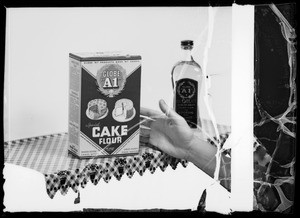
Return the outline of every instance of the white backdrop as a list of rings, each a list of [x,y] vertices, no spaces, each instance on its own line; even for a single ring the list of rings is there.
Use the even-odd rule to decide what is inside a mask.
[[[130,51],[142,55],[142,91],[141,102],[142,106],[158,109],[158,100],[162,98],[171,105],[172,101],[171,71],[172,67],[180,58],[180,40],[189,39],[195,40],[194,58],[202,66],[205,45],[207,38],[207,31],[204,31],[208,24],[208,7],[192,8],[166,7],[164,8],[76,8],[72,9],[54,8],[12,8],[7,11],[7,36],[5,80],[6,84],[5,95],[8,106],[5,111],[5,140],[9,140],[59,132],[67,131],[68,121],[68,53],[73,52],[102,51],[110,51],[119,50]],[[207,73],[212,75],[212,86],[210,92],[213,98],[213,109],[218,123],[230,125],[231,115],[230,111],[231,63],[231,7],[224,7],[217,10],[214,20],[214,26],[211,45],[208,54]]]
[[[7,32],[6,50],[4,114],[5,127],[5,141],[9,140],[67,131],[68,123],[68,53],[73,52],[102,51],[122,50],[133,52],[142,55],[142,93],[141,102],[142,106],[158,110],[158,100],[162,98],[170,105],[172,99],[171,72],[172,66],[180,59],[180,40],[189,39],[195,40],[194,59],[201,65],[203,64],[205,44],[208,33],[204,31],[208,24],[208,7],[193,8],[187,7],[166,7],[164,8],[28,8],[10,8],[7,12]],[[169,170],[163,173],[157,172],[153,175],[134,176],[127,185],[125,177],[123,182],[109,183],[106,190],[127,189],[139,185],[134,193],[139,193],[142,187],[158,184],[155,189],[148,189],[149,198],[148,202],[132,200],[127,204],[123,204],[123,208],[141,208],[152,207],[173,208],[188,208],[197,206],[202,191],[207,184],[211,183],[211,179],[190,163],[187,169]],[[216,10],[211,46],[208,54],[207,73],[212,75],[211,88],[210,93],[213,98],[213,110],[218,123],[230,125],[231,121],[231,107],[230,103],[231,89],[231,7],[223,7]],[[38,210],[73,210],[77,207],[108,207],[121,207],[112,195],[108,197],[106,202],[98,201],[96,197],[89,197],[79,206],[75,205],[65,197],[61,197],[59,192],[53,200],[47,199],[46,192],[41,194],[41,189],[32,190],[31,198],[23,203],[23,207],[28,210],[32,210],[32,204],[36,198],[41,199],[37,205]],[[24,199],[22,192],[18,195],[14,183],[6,183],[6,201],[8,208],[16,211],[19,207],[15,199]],[[103,181],[91,191],[82,196],[90,196],[98,190],[99,197],[105,190],[100,191],[100,186],[106,185]],[[35,178],[30,172],[22,170],[24,179],[30,186],[30,178]],[[168,186],[167,195],[169,200],[162,198],[154,198]],[[220,191],[215,197],[211,197],[211,202],[222,199]],[[180,193],[185,193],[184,199],[173,201]],[[71,190],[68,197],[76,195]],[[18,176],[12,173],[5,176]],[[44,187],[44,183],[39,183],[40,187]],[[44,177],[39,174],[40,181]],[[23,192],[31,192],[29,188]],[[178,186],[183,188],[178,192]],[[188,176],[189,183],[185,182]],[[16,181],[12,179],[7,181]]]

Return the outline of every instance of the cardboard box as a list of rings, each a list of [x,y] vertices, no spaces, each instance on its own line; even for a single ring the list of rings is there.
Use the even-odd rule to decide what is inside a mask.
[[[139,131],[140,109],[140,92],[141,70],[141,56],[124,54],[113,52],[97,52],[95,53],[69,53],[69,71],[70,75],[69,94],[69,151],[80,157],[111,156],[137,154],[139,150]]]

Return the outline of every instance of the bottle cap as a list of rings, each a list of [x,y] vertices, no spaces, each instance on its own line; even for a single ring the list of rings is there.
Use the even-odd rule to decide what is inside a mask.
[[[181,46],[193,46],[193,40],[182,40],[181,42]]]

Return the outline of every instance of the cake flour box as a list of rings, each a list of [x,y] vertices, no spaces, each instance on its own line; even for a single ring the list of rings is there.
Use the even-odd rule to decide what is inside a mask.
[[[69,53],[69,71],[70,75],[69,98],[69,151],[80,157],[110,156],[121,155],[137,154],[139,150],[139,131],[140,109],[140,91],[141,69],[141,57],[137,55],[123,55],[119,53],[98,52],[96,53]]]

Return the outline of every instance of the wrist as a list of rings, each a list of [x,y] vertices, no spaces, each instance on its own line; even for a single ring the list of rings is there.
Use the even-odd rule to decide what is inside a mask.
[[[186,160],[193,162],[198,159],[200,158],[204,158],[202,157],[203,151],[201,153],[201,150],[206,150],[205,149],[207,143],[208,143],[204,138],[202,132],[198,131],[193,131],[193,134],[192,139],[188,145],[186,151]]]
[[[188,145],[187,146],[186,152],[185,159],[190,162],[194,162],[193,161],[195,157],[194,158],[195,150],[195,145],[196,147],[198,143],[197,140],[198,142],[197,138],[199,137],[197,137],[195,132],[193,132],[192,139]]]
[[[189,143],[188,148],[186,154],[186,160],[193,163],[199,168],[209,175],[212,176],[216,165],[215,157],[217,150],[217,148],[209,143],[203,136],[200,132],[195,132],[192,139],[190,145]]]

